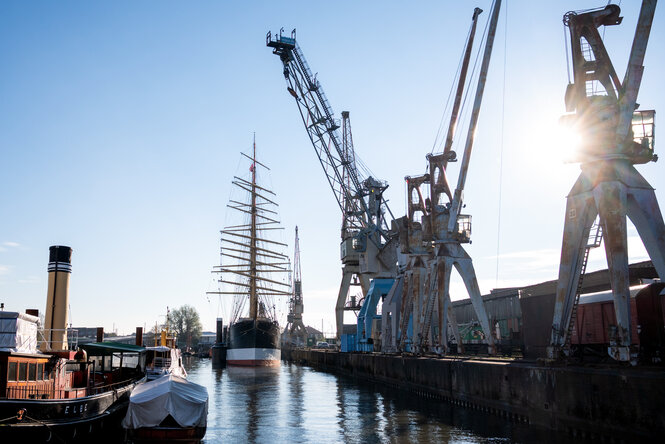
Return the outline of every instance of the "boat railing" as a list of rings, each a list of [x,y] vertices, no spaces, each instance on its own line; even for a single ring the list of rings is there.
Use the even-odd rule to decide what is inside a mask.
[[[38,330],[37,348],[41,350],[49,351],[56,350],[77,350],[78,346],[78,329],[68,328],[66,329],[42,329]],[[57,338],[65,338],[59,341]]]
[[[113,390],[117,390],[121,388],[129,385],[137,381],[133,378],[129,379],[115,383],[110,384],[101,386],[91,387],[89,391],[91,395],[97,394]]]
[[[153,364],[154,368],[170,368],[171,366],[171,360],[170,358],[160,357],[155,357],[153,361]]]
[[[129,379],[111,384],[87,387],[60,389],[54,389],[52,383],[47,386],[41,385],[33,385],[11,386],[7,387],[4,398],[9,399],[76,399],[80,398],[117,390],[136,382],[136,379]]]

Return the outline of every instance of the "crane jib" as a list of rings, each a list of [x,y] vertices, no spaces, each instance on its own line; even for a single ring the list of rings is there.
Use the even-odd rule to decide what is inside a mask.
[[[334,114],[319,82],[312,73],[296,41],[294,29],[290,38],[280,34],[273,36],[269,31],[265,42],[282,61],[289,94],[295,98],[308,135],[326,175],[345,220],[344,225],[360,228],[370,240],[379,247],[389,239],[387,224],[383,215],[392,213],[382,195],[387,187],[385,183],[371,179],[362,179],[354,161],[349,161],[349,157],[355,159],[352,147],[345,146],[344,139],[338,133],[340,125],[334,118]],[[377,239],[371,232],[380,234]]]

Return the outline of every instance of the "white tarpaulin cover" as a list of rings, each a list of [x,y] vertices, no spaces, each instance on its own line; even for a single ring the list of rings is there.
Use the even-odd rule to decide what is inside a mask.
[[[208,408],[208,396],[207,389],[200,385],[190,382],[183,378],[172,375],[166,375],[158,379],[138,385],[131,394],[129,407],[122,424],[125,429],[135,429],[143,427],[156,427],[170,414],[181,427],[205,427]]]
[[[37,335],[39,318],[28,314],[13,312],[3,312],[0,312],[0,350],[5,351],[28,353],[37,353]]]

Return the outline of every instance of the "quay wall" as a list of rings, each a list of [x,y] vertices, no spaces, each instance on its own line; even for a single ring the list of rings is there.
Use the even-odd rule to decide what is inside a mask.
[[[296,349],[282,351],[283,359],[318,369],[382,383],[397,388],[411,391],[423,396],[437,398],[468,407],[487,411],[513,420],[545,427],[579,436],[615,440],[631,440],[638,437],[662,439],[665,434],[665,370],[619,367],[598,368],[575,366],[554,367],[521,361],[415,357],[364,353],[341,353],[334,351]]]

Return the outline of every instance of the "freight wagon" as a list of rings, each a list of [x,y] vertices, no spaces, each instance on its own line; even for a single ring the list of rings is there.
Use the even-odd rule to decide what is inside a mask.
[[[660,362],[665,342],[665,314],[663,310],[665,303],[665,284],[661,283],[652,284],[632,288],[630,292],[631,332],[631,342],[640,352],[640,357],[643,362]],[[590,356],[606,357],[608,347],[616,330],[616,321],[612,291],[581,295],[571,339],[571,348],[574,354],[579,357]]]
[[[510,355],[516,352],[524,352],[531,343],[540,342],[542,351],[549,343],[553,310],[554,294],[536,298],[522,297],[522,290],[514,289],[505,289],[483,296],[485,306],[499,353]],[[631,339],[643,362],[654,363],[660,362],[665,351],[665,283],[656,282],[651,284],[631,287]],[[603,358],[607,357],[607,350],[616,328],[616,320],[611,290],[581,295],[571,339],[571,349],[574,356],[588,359],[594,356]],[[467,353],[485,353],[486,347],[483,334],[469,300],[453,301],[453,303],[462,341]],[[533,325],[538,320],[538,330],[532,327],[525,329],[523,325],[523,312]]]

